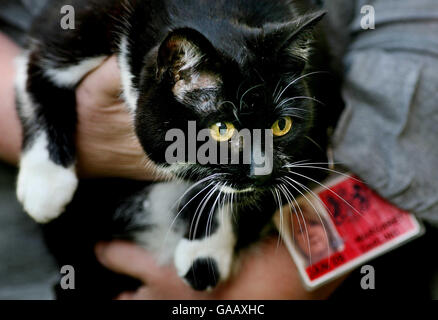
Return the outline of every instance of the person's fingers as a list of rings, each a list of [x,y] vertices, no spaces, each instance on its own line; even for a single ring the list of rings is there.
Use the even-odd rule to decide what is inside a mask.
[[[124,292],[115,298],[115,300],[126,300],[128,301],[135,300],[136,292]]]
[[[205,292],[195,291],[185,284],[179,283],[172,279],[163,279],[162,282],[156,285],[149,285],[141,286],[137,291],[133,292],[125,292],[119,295],[115,300],[204,300],[209,299],[209,300],[217,298],[210,292]]]
[[[105,267],[117,273],[127,275],[144,281],[152,279],[160,273],[160,269],[156,264],[153,256],[137,245],[121,241],[111,241],[113,242],[105,243],[101,242],[96,245],[95,252],[98,259]]]
[[[242,253],[239,271],[220,288],[217,294],[221,299],[236,300],[248,299],[255,300],[265,299],[272,300],[295,299],[299,300],[316,299],[326,299],[343,280],[338,280],[324,286],[314,291],[307,291],[302,282],[296,265],[293,261],[286,247],[283,243],[278,244],[278,239],[275,235],[267,238],[252,248]]]
[[[116,58],[113,56],[108,59],[98,68],[90,73],[83,81],[78,88],[78,92],[79,96],[84,96],[90,98],[97,95],[93,100],[99,100],[103,96],[108,97],[112,97],[118,99],[121,92],[121,84],[120,71],[117,62]]]
[[[116,300],[166,300],[164,296],[158,293],[158,294],[152,290],[147,286],[142,286],[135,292],[128,292],[122,293],[118,298],[117,296]]]
[[[163,299],[207,299],[212,297],[210,293],[199,292],[195,291],[181,280],[173,267],[157,265],[156,258],[137,245],[121,241],[113,241],[109,243],[100,242],[96,245],[95,250],[96,255],[101,264],[114,272],[132,277],[138,279],[146,284],[134,292],[125,292],[117,297],[118,300]]]
[[[120,71],[118,66],[116,57],[113,56],[108,59],[97,69],[93,72],[85,79],[84,84],[89,85],[97,91],[101,91],[106,93],[110,95],[116,95],[120,94],[121,88],[121,84]]]

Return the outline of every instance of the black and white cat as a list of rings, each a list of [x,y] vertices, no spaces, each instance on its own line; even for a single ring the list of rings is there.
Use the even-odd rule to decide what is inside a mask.
[[[91,215],[112,217],[113,223],[124,222],[124,228],[115,232],[122,236],[129,236],[174,263],[179,275],[195,289],[205,290],[228,278],[237,252],[257,240],[280,203],[302,193],[310,181],[324,177],[324,171],[301,162],[326,163],[327,129],[331,126],[340,106],[334,82],[324,73],[328,68],[328,54],[316,26],[325,12],[313,10],[306,0],[74,0],[69,2],[76,9],[76,30],[63,30],[60,26],[60,10],[65,1],[51,1],[35,23],[28,49],[19,62],[17,81],[17,103],[24,130],[23,148],[18,179],[17,194],[27,213],[39,222],[61,221],[64,210],[72,211],[72,219],[81,220],[76,226],[88,224]],[[92,196],[81,190],[75,170],[75,150],[74,139],[76,123],[75,89],[82,79],[111,55],[117,55],[121,74],[124,100],[134,120],[136,133],[146,154],[161,170],[176,179],[151,185],[124,181],[123,185],[136,185],[132,188],[99,184],[99,192],[105,191],[117,198]],[[165,153],[170,144],[165,138],[167,131],[177,128],[187,133],[189,121],[196,122],[198,130],[207,128],[218,133],[217,143],[231,149],[229,131],[236,129],[273,129],[273,146],[272,171],[262,175],[254,174],[255,161],[237,165],[201,164],[188,161],[170,164],[166,162]],[[71,223],[54,224],[59,228],[72,228]]]

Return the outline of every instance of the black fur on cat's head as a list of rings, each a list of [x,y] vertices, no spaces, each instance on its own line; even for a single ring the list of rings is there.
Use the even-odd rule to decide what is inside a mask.
[[[252,26],[236,21],[216,21],[205,28],[184,27],[172,29],[160,44],[147,55],[140,83],[140,96],[136,119],[136,132],[145,151],[156,164],[169,169],[176,175],[188,180],[198,181],[219,172],[215,180],[235,190],[253,189],[262,190],[278,183],[278,178],[284,176],[287,170],[284,166],[303,160],[325,161],[325,138],[317,135],[327,128],[315,130],[317,116],[319,108],[313,94],[314,88],[307,82],[312,59],[312,40],[315,27],[326,12],[318,11],[295,17],[290,22],[266,23],[260,26]],[[292,119],[292,129],[284,136],[274,137],[273,152],[273,171],[265,175],[254,175],[253,164],[200,164],[188,162],[170,165],[165,160],[166,150],[173,142],[165,142],[167,130],[178,128],[188,135],[188,121],[196,121],[197,130],[208,128],[217,123],[231,123],[237,130],[270,129],[277,120],[284,126],[285,117]],[[230,148],[230,142],[219,142]],[[204,143],[198,142],[197,147]]]

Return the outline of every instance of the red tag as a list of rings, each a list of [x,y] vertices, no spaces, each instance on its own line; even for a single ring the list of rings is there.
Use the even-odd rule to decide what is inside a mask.
[[[422,227],[412,214],[399,209],[382,198],[355,177],[347,177],[323,185],[327,186],[315,191],[318,197],[307,195],[298,199],[299,208],[295,205],[290,212],[284,212],[282,228],[280,228],[280,218],[278,214],[275,220],[283,238],[297,265],[304,282],[309,289],[313,289],[327,282],[340,276],[371,259],[400,245],[405,242],[418,236],[422,233]]]

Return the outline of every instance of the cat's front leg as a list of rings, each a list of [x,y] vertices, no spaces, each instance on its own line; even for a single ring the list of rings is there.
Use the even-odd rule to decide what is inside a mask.
[[[207,224],[202,224],[197,228],[204,228],[205,232],[200,235],[195,232],[198,236],[193,239],[190,237],[186,237],[180,241],[176,249],[174,260],[175,266],[179,276],[193,288],[196,290],[208,290],[214,288],[218,283],[228,279],[232,270],[235,246],[237,241],[232,222],[232,213],[229,205],[217,206],[210,222],[207,218]],[[195,229],[196,220],[191,226]]]
[[[27,213],[35,220],[40,223],[46,223],[56,218],[64,211],[65,207],[72,199],[78,185],[78,181],[75,170],[75,150],[74,139],[76,124],[76,108],[75,87],[85,74],[102,62],[102,58],[85,60],[78,64],[66,64],[62,66],[50,67],[37,49],[23,55],[18,62],[16,83],[17,103],[18,112],[23,126],[23,142],[17,186],[17,196]]]
[[[65,167],[51,160],[49,154],[48,147],[50,143],[45,132],[41,132],[35,137],[31,146],[22,153],[17,185],[17,197],[22,204],[25,210],[33,219],[39,223],[46,223],[58,217],[64,211],[65,207],[72,199],[78,185],[78,181],[73,164]]]

